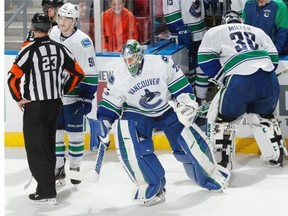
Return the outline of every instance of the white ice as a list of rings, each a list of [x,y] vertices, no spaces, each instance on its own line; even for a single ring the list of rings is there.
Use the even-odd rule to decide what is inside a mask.
[[[288,208],[287,204],[288,198],[288,164],[285,160],[284,167],[272,168],[267,166],[259,157],[259,155],[236,155],[234,159],[234,167],[229,187],[223,193],[215,192],[210,192],[196,185],[188,179],[182,165],[172,156],[171,152],[156,152],[166,171],[167,188],[166,202],[155,206],[147,207],[131,200],[131,194],[134,188],[133,184],[117,159],[116,151],[112,150],[108,150],[106,156],[100,179],[98,183],[94,183],[82,182],[76,189],[67,178],[65,187],[58,190],[57,199],[58,204],[54,206],[36,206],[29,203],[28,198],[28,194],[35,192],[36,183],[34,179],[29,188],[24,191],[24,187],[30,178],[30,171],[29,171],[24,148],[5,148],[5,190],[4,211],[6,216],[30,216],[34,215],[45,216],[93,216],[167,216],[201,216],[240,216],[244,215],[263,216],[284,216],[288,216]],[[82,167],[83,170],[89,169],[94,166],[94,160],[96,154],[86,151]],[[65,167],[68,168],[67,162]]]

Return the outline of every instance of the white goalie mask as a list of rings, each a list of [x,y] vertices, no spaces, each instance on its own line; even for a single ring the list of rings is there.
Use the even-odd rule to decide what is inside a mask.
[[[127,41],[123,46],[121,56],[122,54],[123,59],[127,66],[129,71],[133,77],[135,75],[139,72],[138,71],[139,67],[144,57],[144,51],[141,45],[137,40],[131,39]]]

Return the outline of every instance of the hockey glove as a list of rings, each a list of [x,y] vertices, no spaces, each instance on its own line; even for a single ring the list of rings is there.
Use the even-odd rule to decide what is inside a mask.
[[[183,26],[181,26],[177,28],[178,34],[178,43],[185,46],[187,49],[191,49],[190,48],[192,42],[192,38],[191,33],[187,27]]]
[[[75,104],[75,111],[74,113],[75,115],[78,114],[86,115],[91,112],[92,106],[92,100],[90,99],[78,97],[77,100],[77,102]]]
[[[176,101],[169,101],[168,103],[174,110],[179,120],[184,126],[189,127],[192,125],[198,116],[199,105],[198,104],[196,101],[196,98],[194,94],[186,93],[181,93],[176,99]]]
[[[111,125],[107,120],[97,120],[86,117],[89,121],[90,131],[90,150],[93,151],[94,151],[99,148],[99,146],[101,142],[105,144],[108,148],[109,147],[110,141],[109,136],[109,132]]]

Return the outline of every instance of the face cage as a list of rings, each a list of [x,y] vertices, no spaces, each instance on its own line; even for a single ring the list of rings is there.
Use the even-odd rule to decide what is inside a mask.
[[[140,56],[135,57],[135,56],[128,58],[123,57],[124,61],[127,66],[128,69],[132,76],[136,75],[138,71],[138,69],[140,62]],[[133,59],[133,61],[129,63],[128,59],[132,59],[131,58]]]

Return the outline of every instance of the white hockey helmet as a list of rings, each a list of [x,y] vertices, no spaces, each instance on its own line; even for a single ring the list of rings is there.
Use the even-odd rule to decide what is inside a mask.
[[[242,19],[240,15],[236,11],[230,10],[228,10],[222,17],[222,24],[237,23],[242,23]]]
[[[79,13],[79,9],[78,5],[73,4],[69,3],[65,3],[64,5],[59,8],[58,12],[58,16],[64,16],[62,17],[72,18],[73,20],[73,21],[77,22],[79,18],[80,14]]]
[[[137,40],[131,39],[130,39],[123,45],[121,54],[128,68],[128,69],[132,76],[138,74],[139,65],[141,64],[144,57],[144,51],[141,45]]]

